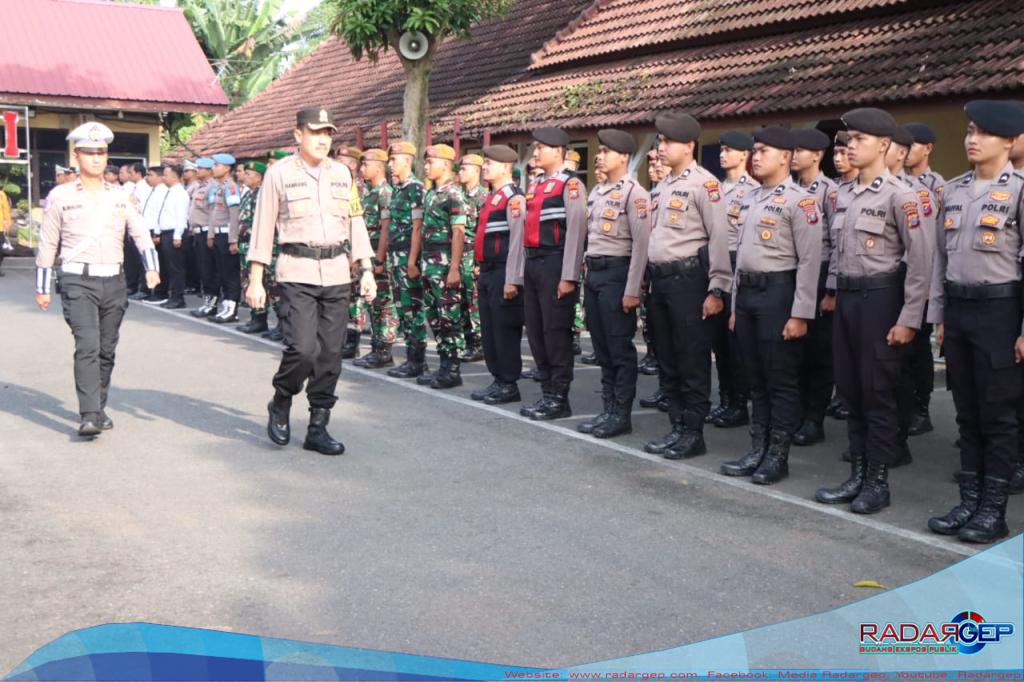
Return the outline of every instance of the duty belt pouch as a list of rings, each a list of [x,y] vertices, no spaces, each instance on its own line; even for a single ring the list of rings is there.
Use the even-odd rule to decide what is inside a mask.
[[[54,282],[53,283],[53,290],[58,296],[62,294],[62,285],[61,276],[59,268],[54,268],[53,273]]]
[[[706,276],[709,276],[710,272],[710,266],[709,245],[705,245],[698,250],[698,255],[701,266]]]

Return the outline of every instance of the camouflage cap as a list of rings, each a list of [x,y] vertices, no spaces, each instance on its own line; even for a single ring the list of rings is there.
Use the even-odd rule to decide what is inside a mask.
[[[363,152],[362,157],[362,161],[377,161],[387,163],[388,159],[388,154],[385,150],[377,148],[372,148]]]
[[[389,155],[405,154],[415,156],[417,153],[417,148],[411,143],[403,141],[393,143],[389,147]]]
[[[433,145],[426,148],[424,156],[426,158],[437,158],[449,160],[454,162],[456,156],[454,148],[447,145],[442,144],[440,145]]]

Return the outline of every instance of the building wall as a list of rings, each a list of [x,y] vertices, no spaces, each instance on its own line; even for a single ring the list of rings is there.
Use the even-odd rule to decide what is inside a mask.
[[[104,116],[99,120],[110,128],[116,136],[118,132],[145,134],[149,136],[147,165],[153,165],[160,162],[160,138],[161,128],[158,120],[154,114],[151,122],[145,123],[123,120],[112,117]],[[30,127],[34,129],[56,129],[70,131],[84,122],[79,115],[93,112],[69,110],[61,113],[45,112],[38,112],[30,122]],[[71,162],[71,148],[69,143],[67,149],[67,161]],[[134,114],[131,116],[136,117],[141,115]]]

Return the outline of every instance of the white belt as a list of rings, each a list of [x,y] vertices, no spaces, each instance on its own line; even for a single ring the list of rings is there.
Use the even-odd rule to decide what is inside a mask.
[[[230,227],[226,226],[224,227],[211,227],[208,229],[216,234],[228,234],[230,230]]]
[[[62,265],[62,272],[66,274],[84,275],[87,269],[89,277],[111,277],[118,276],[122,271],[122,264],[96,264],[74,263],[67,263]]]
[[[193,235],[198,235],[199,233],[207,231],[208,228],[204,226],[200,227],[192,227],[191,230]]]

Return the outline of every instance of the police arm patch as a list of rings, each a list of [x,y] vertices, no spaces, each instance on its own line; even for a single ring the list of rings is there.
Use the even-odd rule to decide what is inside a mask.
[[[569,198],[575,200],[579,199],[581,194],[579,179],[573,178],[566,183],[566,190]]]
[[[703,183],[711,202],[716,203],[721,200],[721,196],[718,180],[713,180],[705,183]]]

